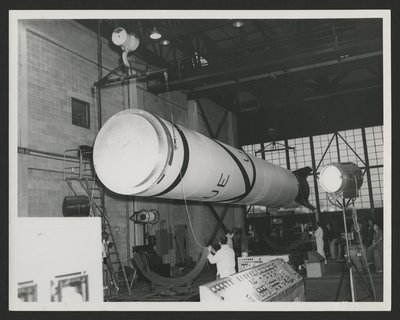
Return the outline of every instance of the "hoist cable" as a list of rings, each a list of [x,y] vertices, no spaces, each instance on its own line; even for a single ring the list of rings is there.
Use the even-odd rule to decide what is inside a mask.
[[[194,239],[196,243],[199,247],[203,249],[207,249],[207,247],[202,245],[197,238],[193,227],[187,203],[186,195],[183,180],[182,174],[181,170],[179,170],[180,182],[181,182],[182,194],[184,202],[185,209],[191,231]],[[171,102],[169,86],[168,79],[168,73],[166,72],[165,71],[164,75],[167,91],[167,98],[169,106],[170,112],[170,116],[172,125],[173,139],[174,149],[177,150],[176,138],[175,129],[175,125],[171,107]]]

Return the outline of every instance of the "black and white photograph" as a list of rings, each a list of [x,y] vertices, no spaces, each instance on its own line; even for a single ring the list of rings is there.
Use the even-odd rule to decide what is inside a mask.
[[[101,11],[13,10],[9,12],[10,118],[9,310],[19,311],[95,311],[99,310],[116,311],[390,311],[392,307],[391,110],[391,10],[359,10],[147,10]]]

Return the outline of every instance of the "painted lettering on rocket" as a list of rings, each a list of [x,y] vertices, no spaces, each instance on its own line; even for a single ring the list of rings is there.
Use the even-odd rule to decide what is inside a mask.
[[[240,153],[244,155],[246,157],[242,159],[246,162],[249,162],[249,158],[247,154],[243,151],[242,150],[238,150],[239,152]]]
[[[159,180],[158,180],[157,184],[159,184],[164,178],[165,176],[165,172]]]
[[[224,177],[224,173],[221,173],[221,175],[218,182],[217,183],[217,187],[221,187],[224,188],[227,184],[229,180],[230,176],[228,173],[227,177]],[[206,196],[202,198],[206,199],[210,199],[216,197],[219,193],[219,191],[214,189],[211,192],[214,194],[210,196]]]
[[[230,175],[228,175],[226,179],[224,179],[224,175],[222,172],[219,180],[217,184],[217,186],[221,187],[225,187],[228,182],[228,181],[230,177]]]
[[[217,190],[212,190],[213,193],[215,193],[211,196],[206,196],[202,198],[207,199],[213,198],[219,194],[219,191]]]

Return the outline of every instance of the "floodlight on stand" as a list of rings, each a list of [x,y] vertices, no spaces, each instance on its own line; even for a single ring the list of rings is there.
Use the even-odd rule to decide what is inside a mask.
[[[124,63],[127,67],[131,67],[127,59],[127,56],[129,52],[135,51],[138,47],[140,42],[138,37],[135,35],[127,32],[124,28],[118,27],[113,31],[112,38],[112,42],[123,50],[122,58]]]
[[[343,223],[345,235],[345,242],[346,258],[345,269],[343,269],[342,280],[347,269],[348,271],[350,285],[351,301],[356,302],[356,293],[354,285],[354,280],[353,271],[358,272],[357,278],[363,277],[352,260],[350,253],[350,240],[354,240],[349,237],[346,218],[346,210],[352,204],[353,211],[353,215],[355,211],[354,202],[358,195],[359,190],[363,182],[363,176],[362,171],[356,164],[349,162],[345,163],[332,163],[324,167],[321,171],[319,178],[320,185],[329,195],[330,200],[329,201],[342,209]],[[332,198],[337,198],[342,196],[343,200],[343,204],[336,200],[336,204],[331,201]],[[361,244],[361,238],[359,230],[355,229],[358,233]],[[343,282],[341,281],[339,287],[338,294]],[[349,199],[347,203],[343,199]],[[370,278],[372,285],[373,286],[372,278]]]
[[[154,27],[150,35],[150,38],[154,40],[157,40],[161,38],[162,36],[159,31],[158,31],[156,27]]]
[[[349,163],[332,163],[324,167],[321,171],[319,179],[320,184],[323,189],[329,194],[333,194],[338,195],[342,194],[343,198],[354,198],[358,196],[358,192],[363,182],[363,175],[361,170],[356,164],[348,162]]]

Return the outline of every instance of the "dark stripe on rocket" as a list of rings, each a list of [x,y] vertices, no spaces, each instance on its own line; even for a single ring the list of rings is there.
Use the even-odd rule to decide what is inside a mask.
[[[164,130],[165,130],[169,145],[173,145],[173,142],[169,131],[167,127],[164,122],[163,122],[161,118],[160,119],[157,115],[153,115],[160,123]],[[174,154],[174,148],[172,148],[171,147],[168,161],[168,165],[171,165],[173,160]],[[158,184],[162,179],[157,182]]]
[[[250,193],[253,188],[255,184],[256,178],[256,173],[255,166],[253,162],[250,157],[249,158],[247,154],[243,153],[251,163],[253,171],[253,179],[251,185],[250,184],[250,180],[245,169],[242,164],[232,152],[217,140],[214,140],[217,144],[221,146],[232,158],[235,162],[239,168],[242,174],[244,180],[245,186],[245,192],[242,194],[232,198],[223,200],[219,200],[218,202],[234,202],[239,201],[244,198]]]
[[[179,127],[174,124],[172,125],[175,127],[179,134],[182,140],[183,146],[183,161],[182,166],[178,175],[171,185],[163,191],[153,196],[156,197],[166,194],[172,190],[180,183],[184,176],[187,170],[189,161],[189,148],[187,140],[184,134]]]

